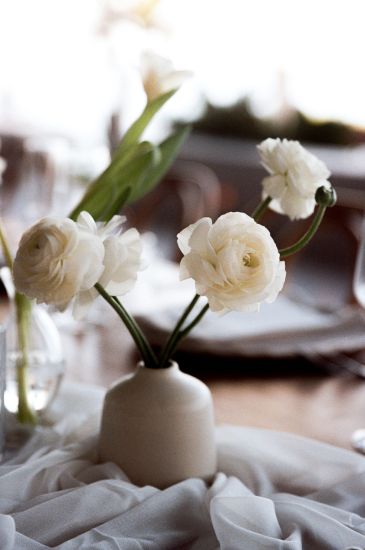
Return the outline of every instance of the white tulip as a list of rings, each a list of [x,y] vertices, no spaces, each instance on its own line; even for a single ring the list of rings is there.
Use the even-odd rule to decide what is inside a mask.
[[[180,265],[180,279],[191,278],[195,280],[197,294],[207,297],[210,309],[217,312],[223,312],[231,310],[242,311],[258,311],[262,302],[273,302],[282,288],[285,280],[285,263],[281,261],[277,247],[268,230],[244,213],[233,212],[221,215],[213,225],[211,218],[203,218],[178,234],[178,245],[184,256]]]
[[[269,196],[273,199],[270,204],[270,208],[276,212],[288,215],[291,220],[309,217],[313,212],[316,204],[315,199],[316,190],[321,186],[330,187],[328,180],[330,173],[325,164],[314,155],[310,153],[297,141],[284,140],[268,138],[258,146],[262,164],[271,175],[262,180],[264,198]]]
[[[17,290],[40,303],[52,304],[61,310],[65,309],[70,302],[78,293],[87,291],[94,286],[104,271],[104,248],[102,240],[97,236],[83,230],[71,219],[60,219],[48,217],[41,220],[34,225],[22,236],[14,262],[14,280]]]
[[[160,95],[167,92],[180,87],[186,79],[191,76],[191,71],[175,70],[171,61],[151,51],[145,51],[141,58],[141,74],[143,86],[149,102],[156,98]]]

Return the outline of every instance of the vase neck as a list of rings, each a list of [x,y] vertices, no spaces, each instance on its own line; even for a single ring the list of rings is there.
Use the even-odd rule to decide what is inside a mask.
[[[145,366],[143,361],[142,361],[137,364],[137,374],[139,373],[143,373],[147,375],[148,375],[155,372],[155,373],[159,372],[162,376],[164,372],[167,376],[173,373],[179,372],[180,370],[178,363],[174,361],[170,361],[166,367],[160,368],[155,368],[147,367]]]

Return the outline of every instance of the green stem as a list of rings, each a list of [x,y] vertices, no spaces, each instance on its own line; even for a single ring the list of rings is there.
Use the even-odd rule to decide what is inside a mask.
[[[195,306],[198,301],[200,297],[197,293],[185,309],[182,314],[178,320],[165,345],[160,356],[159,364],[162,369],[166,366],[171,355],[171,347],[174,343],[175,337],[181,328],[188,316]]]
[[[136,332],[141,340],[143,346],[145,350],[149,356],[152,360],[153,365],[156,367],[158,366],[158,359],[144,334],[142,330],[138,324],[133,317],[129,314],[120,301],[115,295],[111,298],[113,298],[118,305],[125,316],[133,327]]]
[[[16,293],[15,298],[16,316],[17,328],[18,344],[20,356],[17,360],[18,408],[17,414],[19,422],[34,425],[37,423],[37,418],[28,401],[28,386],[27,377],[29,365],[29,335],[32,303],[23,295]]]
[[[254,211],[251,216],[257,223],[268,207],[272,199],[269,195],[262,201],[261,201]]]
[[[31,318],[31,311],[32,305],[29,299],[25,296],[16,292],[14,301],[15,305],[17,340],[20,355],[17,360],[16,367],[18,394],[18,407],[17,416],[20,423],[36,425],[37,421],[37,417],[30,405],[28,399],[28,384],[27,379],[29,363],[29,334]],[[13,267],[13,260],[2,223],[0,220],[0,241],[1,247],[6,264],[11,271]]]
[[[12,270],[13,266],[13,259],[11,254],[10,251],[7,240],[5,236],[5,232],[1,220],[0,222],[0,242],[2,250],[7,267],[11,270]]]
[[[200,321],[209,309],[209,304],[206,304],[201,310],[197,316],[192,320],[190,324],[187,325],[184,329],[179,332],[179,340],[180,340],[188,335],[191,331]]]
[[[209,309],[209,304],[206,304],[201,310],[197,316],[182,330],[176,333],[173,341],[170,347],[169,357],[171,357],[181,340],[185,338],[191,331],[200,321]]]
[[[280,250],[279,251],[281,259],[287,257],[297,252],[305,246],[313,237],[317,231],[322,220],[327,207],[323,205],[319,206],[315,215],[309,228],[306,232],[297,242],[290,246]]]
[[[119,300],[115,297],[110,296],[102,286],[98,283],[96,283],[95,287],[102,297],[107,301],[120,317],[131,335],[139,351],[146,367],[153,368],[158,368],[158,361],[152,349],[139,326],[133,318],[125,309]]]

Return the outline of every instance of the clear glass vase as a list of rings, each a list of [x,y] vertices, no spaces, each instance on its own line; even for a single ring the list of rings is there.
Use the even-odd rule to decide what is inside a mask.
[[[60,335],[54,322],[44,306],[36,304],[32,304],[27,331],[27,364],[25,370],[22,374],[23,392],[25,387],[27,401],[30,408],[38,414],[44,412],[56,395],[64,372],[64,357]],[[20,348],[19,343],[15,304],[13,302],[8,322],[6,342],[7,351],[6,356],[6,385],[4,401],[6,409],[12,413],[17,413],[19,401],[19,368],[23,363],[23,352]]]

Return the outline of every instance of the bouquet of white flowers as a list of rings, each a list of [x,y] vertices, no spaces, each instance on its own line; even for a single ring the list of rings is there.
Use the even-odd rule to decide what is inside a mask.
[[[335,193],[328,181],[329,172],[324,164],[295,141],[268,139],[258,146],[262,164],[270,174],[262,182],[262,200],[251,216],[240,212],[226,213],[213,222],[210,218],[202,218],[179,233],[177,243],[183,255],[180,267],[181,279],[191,278],[195,281],[196,293],[178,321],[160,354],[155,353],[137,323],[122,305],[120,298],[133,287],[141,266],[142,243],[137,229],[122,230],[125,218],[119,215],[123,205],[135,201],[150,191],[160,180],[172,162],[188,132],[188,127],[181,128],[158,145],[140,140],[145,128],[176,90],[168,88],[186,75],[175,71],[165,62],[152,74],[148,72],[147,105],[142,114],[127,131],[105,171],[90,185],[81,201],[66,219],[44,218],[31,227],[21,238],[14,264],[2,228],[0,234],[4,256],[14,275],[19,347],[22,351],[18,369],[19,405],[18,418],[24,422],[34,422],[35,418],[27,400],[26,383],[27,357],[27,333],[30,316],[31,300],[52,305],[63,311],[72,301],[74,317],[81,318],[98,295],[102,296],[119,315],[132,335],[145,366],[149,368],[167,368],[179,343],[202,318],[208,309],[221,313],[229,311],[257,311],[261,303],[274,301],[285,282],[285,258],[301,249],[313,236],[318,228],[327,207],[335,204]],[[317,210],[308,231],[292,246],[279,250],[266,227],[258,223],[267,208],[294,219],[309,217],[317,206]],[[202,297],[205,301],[198,310],[198,303]]]
[[[181,315],[159,353],[153,349],[136,321],[123,306],[120,298],[133,287],[141,267],[142,244],[139,232],[134,227],[123,231],[124,217],[113,213],[108,203],[103,202],[109,213],[104,219],[99,207],[103,194],[97,189],[99,200],[93,203],[93,193],[85,198],[69,219],[46,217],[35,224],[22,235],[13,266],[14,281],[18,292],[19,333],[26,351],[27,305],[31,300],[52,305],[62,311],[72,303],[75,317],[82,317],[92,302],[101,295],[117,313],[129,331],[139,351],[142,362],[134,375],[118,383],[107,392],[104,403],[98,447],[100,460],[117,463],[133,482],[141,485],[150,484],[163,488],[188,477],[212,478],[217,469],[213,408],[209,389],[201,382],[181,372],[173,359],[177,347],[210,309],[220,315],[233,310],[247,312],[258,311],[262,303],[274,301],[283,287],[286,274],[284,258],[296,252],[308,243],[318,228],[327,207],[335,203],[335,193],[328,181],[329,172],[323,164],[296,142],[268,139],[259,146],[262,162],[270,175],[263,180],[262,200],[251,216],[241,212],[231,212],[221,215],[215,222],[206,216],[184,229],[177,235],[177,243],[183,255],[180,265],[180,279],[192,278],[195,282],[196,293]],[[317,203],[317,208],[309,228],[299,240],[285,249],[278,249],[268,229],[259,222],[268,208],[295,218],[303,218],[313,213]],[[19,407],[25,421],[34,419],[27,403],[24,379],[25,364],[20,362]],[[136,191],[133,185],[129,193]]]
[[[225,213],[216,220],[204,217],[181,231],[176,239],[183,256],[180,265],[180,279],[194,279],[196,293],[183,311],[161,350],[155,352],[137,322],[123,306],[121,299],[133,286],[142,267],[142,240],[136,228],[124,229],[125,218],[119,214],[123,205],[141,198],[157,184],[173,160],[188,129],[182,128],[157,146],[140,140],[146,126],[176,90],[168,90],[161,96],[157,84],[170,85],[183,75],[171,72],[170,64],[159,64],[160,77],[145,75],[148,102],[144,112],[126,133],[107,168],[89,187],[85,195],[67,219],[47,217],[39,221],[23,234],[13,263],[3,231],[0,236],[6,261],[12,269],[17,292],[15,298],[20,356],[18,363],[19,421],[31,423],[36,419],[27,399],[28,332],[30,320],[31,300],[52,305],[62,311],[72,304],[74,317],[81,318],[99,295],[110,304],[128,329],[139,351],[143,366],[131,377],[118,383],[107,392],[104,403],[99,442],[99,459],[117,463],[134,483],[155,485],[162,488],[188,477],[202,477],[209,480],[216,470],[217,464],[212,402],[209,389],[201,382],[181,372],[173,359],[177,347],[210,309],[220,315],[230,311],[254,312],[259,310],[261,304],[273,302],[283,287],[286,275],[285,258],[303,248],[317,231],[326,209],[335,203],[335,193],[328,180],[329,172],[324,164],[295,141],[268,139],[258,146],[262,164],[270,174],[262,181],[262,200],[251,215],[240,212]],[[309,228],[298,241],[283,249],[278,249],[268,229],[260,223],[267,208],[295,219],[314,215]]]
[[[166,368],[178,344],[202,318],[208,309],[221,313],[232,311],[257,311],[263,302],[274,302],[285,281],[285,258],[305,246],[317,229],[327,207],[335,203],[335,193],[328,181],[329,173],[324,164],[307,151],[297,142],[268,139],[258,146],[263,165],[271,174],[263,180],[263,199],[252,216],[239,212],[230,212],[221,216],[214,222],[209,218],[203,218],[181,231],[176,239],[183,256],[180,266],[180,279],[193,278],[196,286],[196,294],[181,316],[160,354],[156,355],[137,323],[123,307],[120,298],[131,289],[141,268],[142,243],[137,229],[133,228],[123,231],[124,216],[116,215],[106,222],[96,222],[88,211],[82,211],[75,219],[44,218],[31,227],[21,239],[14,263],[14,279],[17,291],[40,303],[51,304],[63,311],[72,301],[74,317],[81,318],[91,303],[100,294],[120,316],[133,337],[145,366],[149,368]],[[319,207],[306,234],[290,247],[279,250],[266,227],[258,223],[267,208],[286,214],[291,218],[303,218],[313,213],[317,203]],[[203,296],[206,303],[196,310],[198,302]],[[192,318],[186,325],[187,317]]]

